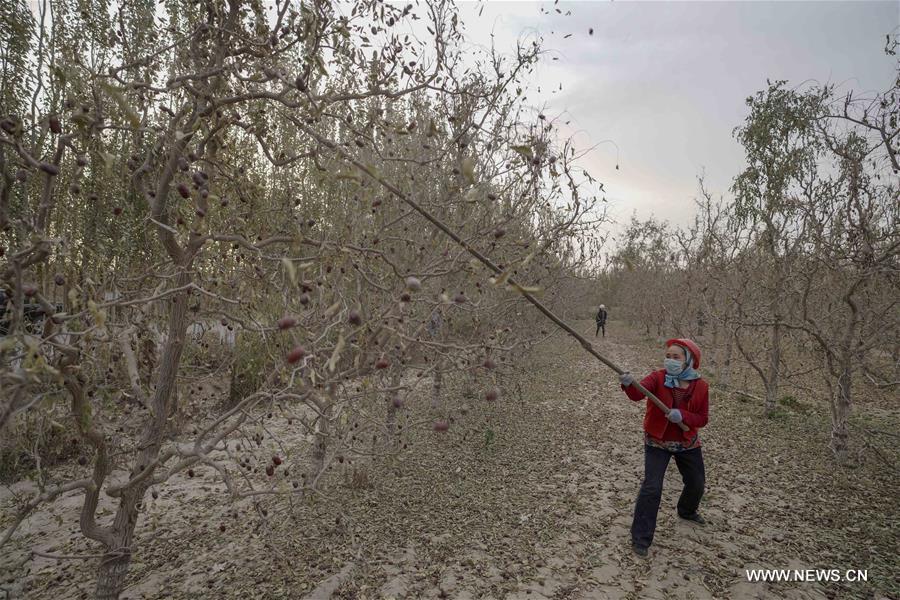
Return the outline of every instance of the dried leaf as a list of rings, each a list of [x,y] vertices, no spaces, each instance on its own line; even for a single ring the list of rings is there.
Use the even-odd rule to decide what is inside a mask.
[[[461,162],[461,171],[470,185],[474,185],[476,181],[475,178],[475,164],[473,159],[469,157],[465,157]]]
[[[293,263],[289,258],[283,257],[281,260],[287,274],[292,284],[296,284],[297,280],[296,273],[296,269]]]
[[[324,314],[327,319],[335,315],[339,310],[341,305],[341,301],[337,301],[327,308]]]
[[[534,157],[533,151],[531,147],[527,145],[516,145],[511,148],[521,156],[531,161]]]
[[[340,334],[332,354],[327,364],[328,371],[333,373],[336,368],[340,355],[345,345],[343,334]]]
[[[101,86],[106,92],[116,103],[123,112],[131,125],[136,128],[140,127],[141,123],[140,117],[134,109],[128,102],[124,95],[122,90],[107,83],[101,83]]]

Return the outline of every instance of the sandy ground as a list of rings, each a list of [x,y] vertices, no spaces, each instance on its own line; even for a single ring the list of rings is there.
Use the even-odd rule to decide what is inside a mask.
[[[900,464],[896,449],[880,447],[881,456],[865,452],[855,469],[835,468],[828,455],[826,406],[809,398],[774,419],[763,419],[760,407],[717,392],[711,398],[711,423],[702,433],[708,485],[700,510],[709,522],[703,527],[677,519],[674,507],[682,484],[674,464],[668,471],[654,544],[646,560],[632,555],[628,530],[643,467],[641,424],[644,403],[630,403],[620,391],[614,374],[566,338],[561,337],[500,378],[501,399],[492,404],[450,385],[445,408],[435,411],[427,398],[409,403],[401,418],[407,447],[394,458],[335,462],[321,494],[305,497],[293,494],[230,501],[212,469],[200,468],[193,479],[181,474],[157,490],[159,498],[145,502],[125,598],[364,598],[629,599],[900,598],[898,475],[883,458]],[[90,596],[96,560],[34,558],[16,569],[29,550],[65,555],[97,553],[77,532],[79,495],[74,493],[28,519],[12,543],[0,550],[0,573],[10,597],[60,600]],[[637,373],[646,373],[661,360],[656,340],[642,339],[613,321],[597,349]],[[745,569],[868,569],[867,583],[762,583],[746,581]],[[297,429],[276,418],[268,425],[282,438],[285,467],[299,470],[299,457],[292,456],[291,443]],[[897,431],[898,411],[861,407],[880,428]],[[26,493],[32,484],[24,481],[0,492],[0,509],[10,515],[12,493]],[[446,434],[430,430],[432,417],[448,413],[455,419]],[[289,491],[291,477],[276,478],[268,487]],[[106,504],[99,514],[110,519],[112,504]],[[274,449],[263,447],[253,456],[266,457]],[[593,333],[592,323],[582,322],[583,331]],[[353,470],[365,475],[352,482]]]

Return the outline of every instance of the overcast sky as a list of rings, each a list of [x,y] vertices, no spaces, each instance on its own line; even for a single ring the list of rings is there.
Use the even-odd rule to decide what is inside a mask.
[[[837,83],[843,89],[870,93],[888,88],[896,72],[896,58],[884,55],[885,35],[900,28],[900,0],[886,2],[864,1],[824,2],[621,2],[459,2],[459,10],[472,44],[490,46],[492,31],[497,49],[514,49],[516,39],[543,36],[545,49],[552,51],[536,73],[542,93],[529,95],[529,103],[548,106],[547,115],[564,115],[580,149],[611,139],[617,145],[620,170],[616,171],[616,147],[604,143],[582,160],[587,169],[605,183],[611,216],[622,223],[634,212],[642,219],[652,215],[679,224],[689,223],[694,212],[693,200],[697,195],[697,177],[702,171],[715,194],[726,193],[732,179],[742,168],[743,152],[731,134],[747,115],[746,97],[766,87],[766,79],[786,79],[797,85],[810,80]]]

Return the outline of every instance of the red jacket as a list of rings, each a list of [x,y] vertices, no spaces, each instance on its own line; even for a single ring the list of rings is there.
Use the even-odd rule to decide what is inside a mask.
[[[685,440],[692,440],[697,433],[697,429],[706,425],[708,421],[708,383],[701,378],[690,382],[687,392],[686,402],[679,407],[684,423],[690,430],[683,432]],[[667,427],[671,424],[665,414],[648,398],[646,404],[647,408],[643,423],[644,431],[652,437],[658,439],[663,439]],[[666,406],[671,408],[673,404],[673,399],[670,388],[664,386],[666,372],[664,368],[652,373],[640,381],[641,385],[660,399]],[[642,400],[646,396],[634,386],[622,387],[631,400],[636,401]]]

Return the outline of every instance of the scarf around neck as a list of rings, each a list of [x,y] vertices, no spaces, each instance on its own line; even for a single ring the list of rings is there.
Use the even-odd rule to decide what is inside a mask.
[[[684,351],[686,356],[685,367],[678,375],[671,375],[667,372],[665,376],[664,386],[670,388],[674,388],[678,386],[678,381],[683,380],[687,381],[699,379],[700,375],[692,366],[693,362],[691,353],[688,349],[681,346]]]

